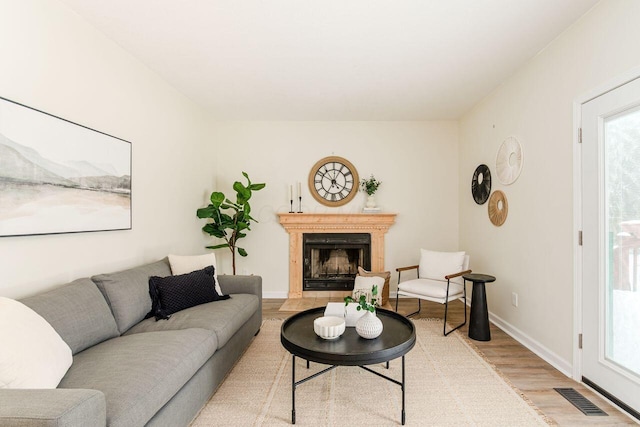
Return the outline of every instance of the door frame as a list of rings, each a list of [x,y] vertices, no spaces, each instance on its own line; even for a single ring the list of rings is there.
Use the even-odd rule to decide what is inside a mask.
[[[574,313],[573,326],[573,360],[572,379],[582,383],[582,361],[579,337],[583,332],[582,327],[583,314],[582,307],[582,247],[579,243],[579,232],[582,228],[582,197],[581,193],[582,183],[581,152],[582,146],[579,140],[581,136],[579,131],[582,127],[582,105],[598,97],[616,89],[640,77],[640,67],[635,67],[575,98],[573,104],[573,214],[574,218],[573,237],[573,263],[574,269],[573,274],[574,278],[573,295],[574,299],[573,304]]]

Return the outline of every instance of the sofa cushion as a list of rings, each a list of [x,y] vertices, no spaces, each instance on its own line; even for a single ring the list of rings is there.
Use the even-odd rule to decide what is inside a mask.
[[[192,307],[173,314],[170,319],[157,321],[152,318],[147,319],[132,327],[126,334],[167,330],[175,330],[191,328],[201,328],[214,331],[218,339],[218,348],[222,348],[243,324],[255,313],[259,306],[259,300],[256,295],[244,294],[232,294],[230,299],[217,301]]]
[[[60,388],[79,388],[100,390],[105,395],[107,411],[107,425],[112,427],[125,426],[142,426],[179,391],[182,387],[212,355],[216,349],[217,341],[215,334],[203,329],[184,329],[186,330],[165,331],[130,335],[111,339],[77,354],[74,358],[74,363],[60,383]]]
[[[143,319],[151,309],[151,299],[149,293],[149,277],[154,276],[164,277],[172,274],[167,259],[119,272],[94,276],[92,278],[108,302],[116,322],[118,329],[121,334]]]
[[[54,329],[44,318],[27,306],[18,301],[0,296],[0,388],[40,389],[45,388],[55,388],[63,377],[72,363],[72,355],[71,350]]]
[[[421,257],[419,265],[419,278],[438,280],[446,280],[444,276],[457,273],[462,272],[465,259],[465,252],[440,252],[421,249]],[[462,285],[462,278],[459,277],[452,280]]]
[[[398,285],[398,289],[403,292],[414,295],[429,296],[434,298],[443,299],[446,297],[447,281],[419,278],[417,279],[409,280],[401,283]],[[463,293],[463,286],[452,281],[449,286],[449,296]]]
[[[163,277],[152,276],[149,280],[149,291],[152,302],[152,310],[146,317],[155,316],[156,320],[163,319],[167,319],[173,314],[177,312],[194,306],[219,300],[223,298],[227,300],[228,296],[221,297],[216,291],[214,285],[214,266],[207,266],[206,268],[185,274]]]
[[[214,279],[216,291],[219,295],[223,295],[223,294],[218,281],[216,259],[214,252],[202,255],[186,256],[174,255],[172,254],[168,255],[169,264],[173,275],[180,275],[203,269],[208,266],[214,266]]]
[[[94,283],[88,278],[82,278],[61,287],[21,300],[25,304],[42,316],[56,331],[69,346],[74,354],[103,341],[120,335],[114,318],[103,296]]]
[[[384,279],[384,283],[383,287],[379,291],[380,305],[386,304],[389,299],[389,294],[391,271],[378,272],[374,272],[368,271],[363,268],[359,266],[358,269],[358,275],[365,277],[381,277]]]

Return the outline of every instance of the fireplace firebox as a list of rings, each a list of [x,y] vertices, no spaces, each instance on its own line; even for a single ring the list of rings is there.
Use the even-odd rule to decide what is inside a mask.
[[[371,266],[371,235],[366,233],[304,233],[303,238],[303,254],[304,258],[303,271],[303,291],[333,290],[342,291],[354,289],[353,288],[358,265],[368,270]]]

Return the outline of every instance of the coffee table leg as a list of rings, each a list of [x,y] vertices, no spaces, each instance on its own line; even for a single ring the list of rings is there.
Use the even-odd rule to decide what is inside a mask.
[[[405,412],[405,357],[403,354],[402,359],[402,387],[401,385],[402,391],[402,414],[401,421],[402,425],[405,425],[405,421],[406,417]]]
[[[296,356],[292,354],[292,424],[296,424],[295,417],[295,388],[296,390],[295,381],[295,362]]]

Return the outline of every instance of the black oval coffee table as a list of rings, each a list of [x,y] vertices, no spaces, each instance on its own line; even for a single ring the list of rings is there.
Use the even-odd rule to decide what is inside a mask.
[[[401,386],[402,394],[402,407],[401,422],[405,425],[405,354],[413,348],[416,340],[415,327],[411,320],[392,311],[381,309],[376,309],[376,314],[381,320],[383,324],[383,331],[380,336],[372,340],[364,339],[357,335],[354,327],[347,327],[343,335],[335,340],[325,340],[317,336],[314,331],[313,323],[315,319],[324,315],[325,307],[320,307],[301,312],[292,316],[285,320],[281,328],[281,343],[292,355],[292,424],[295,424],[295,391],[297,386],[307,381],[325,373],[339,366],[357,366]],[[295,380],[295,357],[322,364],[333,365],[328,368],[298,381]],[[372,370],[366,366],[379,363],[387,362],[402,357],[402,380],[398,381],[380,373]]]

